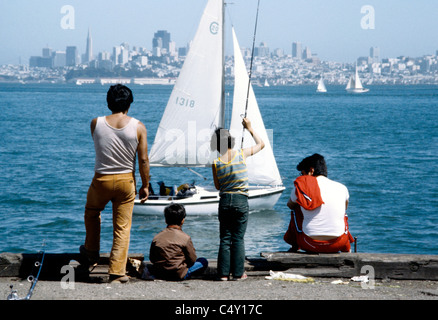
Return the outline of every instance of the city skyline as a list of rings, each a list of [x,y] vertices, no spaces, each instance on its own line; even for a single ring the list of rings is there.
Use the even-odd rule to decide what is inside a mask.
[[[67,46],[65,51],[53,49],[48,47],[42,48],[42,56],[35,55],[30,57],[29,62],[29,67],[76,67],[81,65],[81,67],[102,68],[107,70],[111,70],[116,66],[126,67],[131,61],[138,66],[145,67],[148,63],[148,57],[154,57],[160,59],[160,57],[167,57],[161,62],[178,62],[180,57],[185,57],[189,49],[189,45],[185,47],[178,48],[173,40],[171,40],[171,34],[165,30],[157,30],[154,34],[152,41],[152,51],[142,47],[131,46],[126,42],[114,47],[110,50],[97,53],[93,53],[93,41],[90,28],[88,30],[85,53],[80,54],[76,46]],[[312,54],[311,48],[300,42],[293,42],[291,57],[298,60],[305,60],[312,63],[320,63],[321,61],[317,54]],[[259,46],[255,45],[254,57],[275,57],[280,58],[288,55],[281,49],[271,49],[262,41]],[[368,56],[365,55],[358,58],[356,62],[376,63],[380,62],[380,47],[371,47]],[[249,59],[251,55],[251,49],[241,47],[242,53],[245,57]],[[438,56],[438,51],[433,56]]]
[[[402,1],[386,0],[384,4],[377,1],[353,1],[339,0],[333,5],[320,0],[308,1],[278,0],[261,0],[256,45],[263,42],[272,50],[279,48],[286,54],[292,54],[292,42],[299,42],[311,48],[321,60],[345,62],[353,62],[360,56],[367,55],[370,47],[380,47],[380,58],[404,55],[409,56],[420,56],[435,53],[438,48],[438,22],[434,13],[438,12],[438,5],[425,0],[415,1]],[[0,47],[0,64],[28,63],[30,57],[40,54],[41,48],[49,47],[55,50],[64,50],[69,46],[77,46],[80,55],[86,53],[86,38],[90,28],[93,36],[93,53],[95,57],[99,52],[107,51],[124,42],[152,50],[152,40],[157,30],[167,30],[178,47],[184,47],[192,38],[207,0],[187,0],[183,2],[178,0],[148,1],[129,0],[121,4],[111,1],[96,0],[91,3],[79,0],[66,7],[58,1],[48,0],[37,4],[28,0],[18,2],[2,1],[0,7],[0,41],[9,45]],[[231,19],[241,40],[241,47],[251,47],[257,1],[253,0],[236,0],[227,9],[226,16]]]

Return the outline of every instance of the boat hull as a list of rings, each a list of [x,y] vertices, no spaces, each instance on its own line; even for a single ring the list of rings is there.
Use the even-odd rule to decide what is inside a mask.
[[[139,215],[163,215],[164,208],[172,203],[176,203],[184,205],[187,215],[216,215],[218,211],[219,197],[219,192],[215,190],[211,190],[199,188],[197,193],[191,197],[179,199],[175,197],[152,197],[142,204],[138,198],[135,199],[133,213]],[[275,187],[267,187],[263,188],[259,187],[251,188],[249,191],[249,199],[248,197],[250,211],[268,210],[273,208],[277,202],[285,188],[286,187],[280,186]]]
[[[369,91],[369,89],[364,88],[362,89],[346,89],[347,92],[352,93],[364,93]]]

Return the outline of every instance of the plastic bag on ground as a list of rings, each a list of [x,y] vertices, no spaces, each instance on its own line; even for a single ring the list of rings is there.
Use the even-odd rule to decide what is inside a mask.
[[[266,276],[265,279],[270,280],[278,280],[296,282],[305,282],[303,283],[310,282],[314,282],[314,279],[310,277],[306,277],[301,275],[281,272],[275,272],[271,270],[270,271],[270,276]]]

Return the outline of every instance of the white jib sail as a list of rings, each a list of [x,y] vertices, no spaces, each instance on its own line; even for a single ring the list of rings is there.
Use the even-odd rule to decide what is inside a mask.
[[[353,77],[351,76],[347,84],[346,88],[347,90],[355,88],[353,87],[355,86]]]
[[[215,129],[219,126],[223,126],[222,94],[223,46],[222,30],[223,26],[223,0],[209,0],[204,10],[199,26],[184,64],[172,92],[158,128],[154,142],[149,155],[151,165],[172,166],[202,166],[209,165],[213,156],[210,150],[210,139]]]
[[[247,117],[251,122],[254,129],[265,143],[265,148],[255,155],[247,158],[247,162],[249,181],[250,185],[282,185],[281,177],[276,162],[270,140],[264,125],[263,121],[253,90],[252,86],[250,86],[247,113]],[[241,148],[241,143],[243,130],[242,121],[242,117],[245,113],[245,109],[247,96],[249,77],[240,49],[234,29],[232,28],[234,51],[234,64],[235,80],[233,100],[233,107],[230,128],[231,134],[235,137],[236,149]],[[245,130],[243,148],[252,146],[256,143],[247,130]]]

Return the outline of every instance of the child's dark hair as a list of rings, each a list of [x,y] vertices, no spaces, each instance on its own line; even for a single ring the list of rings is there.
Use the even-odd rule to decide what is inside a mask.
[[[327,168],[325,160],[323,156],[319,154],[316,153],[311,156],[304,158],[297,166],[297,170],[300,171],[305,171],[307,174],[310,170],[310,168],[314,168],[314,172],[313,175],[316,176],[322,175],[326,177],[327,177]]]
[[[164,209],[164,214],[166,223],[169,225],[181,225],[181,224],[183,220],[186,216],[186,212],[184,206],[179,204],[171,204]]]
[[[220,153],[226,151],[227,149],[231,149],[234,147],[235,141],[234,137],[232,137],[229,131],[229,130],[223,128],[219,128],[217,129],[216,129],[212,137],[210,146],[212,151],[217,151]]]
[[[117,85],[112,85],[109,89],[107,93],[107,100],[108,108],[113,112],[124,112],[129,109],[130,106],[133,101],[133,96],[132,92],[129,88],[125,86],[120,84],[115,84]]]

